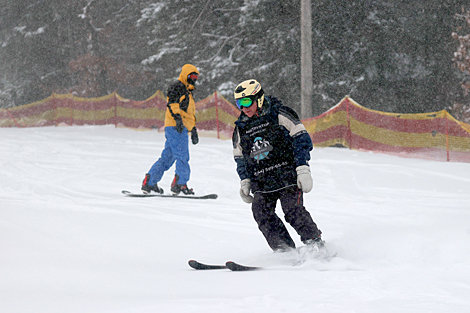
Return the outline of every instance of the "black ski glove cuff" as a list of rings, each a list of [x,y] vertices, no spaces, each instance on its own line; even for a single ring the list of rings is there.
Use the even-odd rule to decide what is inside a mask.
[[[175,114],[174,117],[176,124],[176,126],[175,126],[178,133],[182,133],[184,128],[184,126],[181,115],[179,114]]]
[[[191,131],[191,136],[192,144],[196,145],[197,143],[198,145],[199,140],[197,130],[195,126]]]

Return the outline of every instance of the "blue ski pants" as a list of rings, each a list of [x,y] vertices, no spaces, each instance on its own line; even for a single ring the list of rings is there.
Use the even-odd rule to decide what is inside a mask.
[[[188,132],[186,128],[183,129],[182,133],[178,133],[175,127],[167,126],[169,127],[165,127],[165,146],[160,158],[153,164],[149,171],[150,177],[149,185],[153,186],[160,181],[165,171],[166,171],[176,162],[175,174],[179,176],[178,184],[186,184],[190,179],[189,153]]]

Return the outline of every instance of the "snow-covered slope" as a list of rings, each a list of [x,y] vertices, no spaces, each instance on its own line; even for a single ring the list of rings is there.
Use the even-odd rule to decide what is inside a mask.
[[[315,182],[315,189],[305,196],[306,205],[321,230],[329,250],[338,255],[329,262],[309,259],[300,266],[292,266],[296,254],[272,253],[252,218],[250,208],[238,196],[239,183],[231,150],[231,142],[201,136],[200,144],[191,147],[192,178],[189,184],[198,194],[218,193],[218,200],[199,200],[156,198],[128,198],[120,194],[122,189],[138,191],[144,175],[160,154],[164,143],[164,133],[100,126],[0,129],[0,309],[5,313],[100,312],[225,312],[470,312],[470,164],[434,162],[332,148],[313,150],[310,164]],[[266,270],[253,272],[195,271],[186,265],[189,259],[218,264],[231,259],[249,265],[265,266]],[[173,175],[173,168],[164,177],[160,185],[168,191]],[[295,241],[300,246],[299,237],[289,228]]]

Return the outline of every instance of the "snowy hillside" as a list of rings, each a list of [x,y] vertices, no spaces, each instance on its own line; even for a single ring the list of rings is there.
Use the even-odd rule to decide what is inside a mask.
[[[304,197],[306,205],[322,232],[329,250],[338,255],[329,262],[312,258],[298,266],[291,266],[297,257],[294,253],[272,253],[251,216],[250,206],[242,202],[238,194],[239,184],[231,149],[231,142],[201,136],[200,144],[191,147],[192,178],[188,185],[198,194],[218,193],[218,200],[199,200],[160,198],[127,198],[120,193],[123,188],[138,192],[144,175],[159,156],[164,144],[164,134],[159,132],[86,126],[15,129],[0,129],[0,309],[6,313],[42,313],[169,312],[173,313],[316,312],[470,312],[470,164],[434,162],[332,148],[313,150],[310,164],[315,182],[315,189]],[[264,266],[265,270],[253,272],[195,271],[186,265],[189,259],[218,264],[232,259],[248,265]],[[173,168],[164,177],[161,186],[168,192],[173,175]],[[299,238],[289,226],[293,239],[301,246]]]

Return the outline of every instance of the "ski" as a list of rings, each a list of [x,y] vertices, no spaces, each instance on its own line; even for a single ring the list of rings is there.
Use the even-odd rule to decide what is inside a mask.
[[[177,198],[198,199],[217,199],[219,195],[215,194],[209,194],[200,196],[192,195],[175,195],[161,194],[153,193],[149,194],[139,193],[133,193],[129,191],[125,190],[122,190],[122,192],[125,196],[132,197],[162,197]]]
[[[233,262],[234,261],[230,261],[226,262],[226,267],[232,271],[247,271],[260,270],[261,268],[262,267],[248,266],[243,265]]]
[[[189,260],[188,263],[191,268],[198,270],[213,270],[224,269],[228,269],[232,271],[247,271],[260,270],[261,268],[262,267],[247,266],[236,263],[232,261],[228,261],[225,265],[216,265],[206,264],[199,262],[195,260]]]
[[[224,265],[212,265],[201,263],[195,260],[189,260],[188,263],[191,268],[198,270],[212,270],[221,269],[225,269],[228,268]]]

